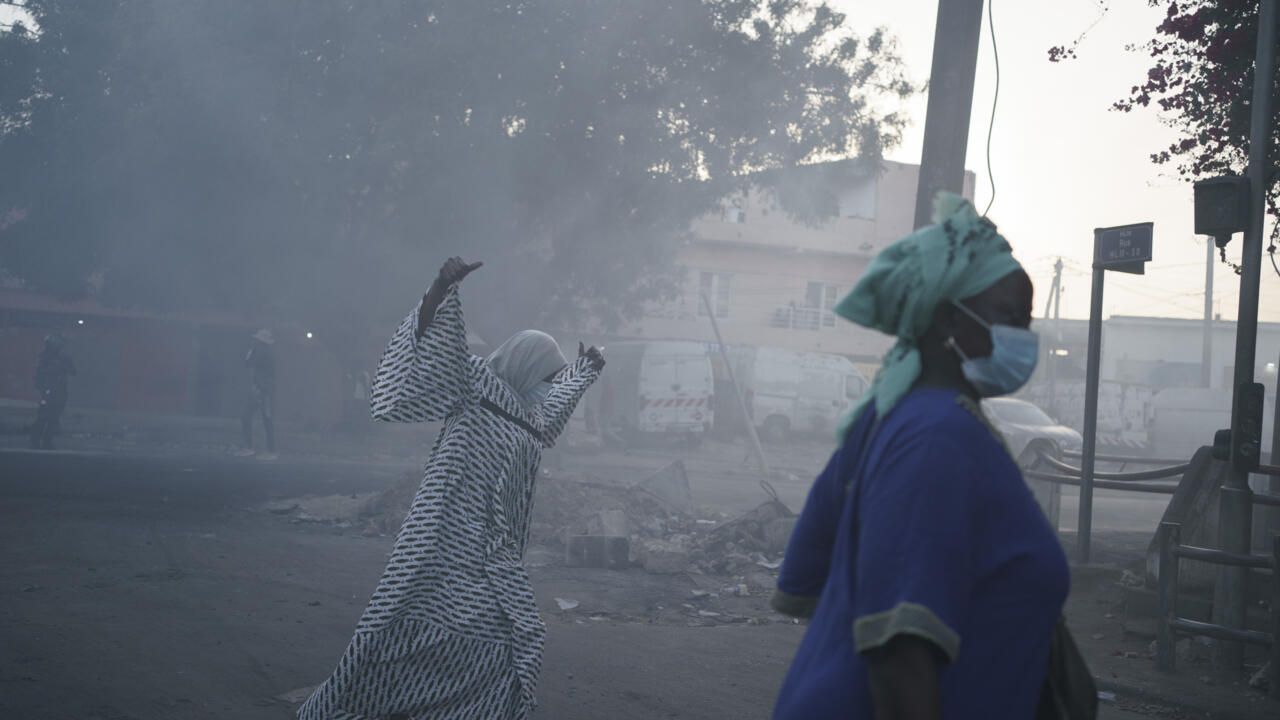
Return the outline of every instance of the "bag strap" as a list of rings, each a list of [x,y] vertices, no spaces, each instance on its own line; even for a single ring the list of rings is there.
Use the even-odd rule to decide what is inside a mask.
[[[547,440],[543,432],[539,430],[530,423],[509,412],[497,404],[487,398],[482,398],[479,403],[482,408],[514,424],[523,429],[545,445]]]

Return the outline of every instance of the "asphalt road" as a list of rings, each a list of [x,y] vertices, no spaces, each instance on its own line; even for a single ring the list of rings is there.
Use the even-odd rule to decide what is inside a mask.
[[[246,508],[275,497],[368,491],[384,486],[395,473],[321,464],[276,466],[233,460],[143,459],[0,453],[0,655],[0,718],[31,720],[263,720],[292,717],[288,693],[315,685],[331,671],[384,564],[391,540],[338,534],[328,528],[294,526]],[[690,627],[589,619],[548,611],[567,580],[534,578],[549,626],[538,719],[765,718],[803,628],[793,625]],[[1106,718],[1149,717],[1112,706],[1103,709]]]

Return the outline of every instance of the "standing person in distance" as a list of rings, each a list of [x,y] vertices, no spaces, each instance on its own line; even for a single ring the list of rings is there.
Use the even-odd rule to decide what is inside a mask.
[[[578,359],[570,365],[552,337],[532,329],[515,334],[486,358],[472,356],[468,347],[457,285],[482,263],[469,264],[456,257],[445,262],[419,306],[403,322],[382,357],[370,394],[373,418],[391,422],[443,422],[410,511],[400,529],[388,565],[333,675],[313,693],[299,711],[299,720],[520,720],[533,711],[545,632],[522,559],[528,539],[534,487],[543,450],[550,447],[566,425],[578,401],[605,366],[601,351],[579,345]]]
[[[245,363],[249,371],[250,386],[242,416],[242,448],[237,454],[244,456],[254,456],[253,427],[255,418],[261,417],[264,432],[266,453],[257,456],[263,460],[276,460],[274,418],[276,378],[276,365],[273,347],[274,337],[270,330],[262,329],[253,336],[253,343],[245,358]]]
[[[39,396],[39,402],[36,419],[31,428],[31,445],[33,449],[53,450],[53,437],[60,431],[60,421],[69,397],[69,379],[76,374],[75,366],[66,350],[66,342],[61,334],[53,333],[45,338],[35,374],[34,383]]]

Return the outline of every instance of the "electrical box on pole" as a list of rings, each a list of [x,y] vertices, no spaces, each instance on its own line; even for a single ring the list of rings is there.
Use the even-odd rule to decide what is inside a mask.
[[[1261,460],[1261,448],[1263,429],[1265,387],[1262,383],[1248,383],[1238,387],[1232,422],[1233,428],[1230,439],[1230,451],[1232,464],[1238,471],[1251,472],[1258,470]]]
[[[1245,231],[1249,226],[1250,192],[1249,178],[1244,176],[1223,176],[1194,182],[1194,225],[1196,235],[1214,236],[1219,247],[1225,247],[1233,234]]]

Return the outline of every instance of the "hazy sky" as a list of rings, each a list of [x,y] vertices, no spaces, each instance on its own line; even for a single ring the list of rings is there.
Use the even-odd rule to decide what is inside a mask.
[[[1144,78],[1149,64],[1143,53],[1125,51],[1125,45],[1149,40],[1164,11],[1141,0],[1112,1],[1105,16],[1096,0],[992,0],[1002,79],[991,155],[998,194],[989,214],[1011,241],[1018,256],[1031,272],[1038,288],[1037,315],[1042,314],[1056,256],[1065,260],[1063,315],[1070,317],[1088,317],[1093,228],[1147,221],[1155,222],[1154,259],[1145,276],[1108,275],[1105,313],[1194,317],[1203,315],[1204,241],[1193,235],[1192,187],[1178,180],[1173,168],[1152,166],[1147,158],[1177,136],[1152,112],[1118,113],[1108,108]],[[903,56],[916,78],[925,79],[930,71],[937,0],[830,0],[858,30],[884,25],[897,35]],[[982,209],[991,195],[984,159],[995,75],[990,35],[984,19],[966,166],[978,173],[977,204]],[[1240,284],[1231,270],[1219,264],[1215,273],[1215,307],[1225,320],[1236,318]],[[889,154],[892,160],[919,163],[926,102],[923,97],[912,105],[912,123],[902,147]],[[1280,321],[1280,280],[1264,257],[1261,319]],[[1054,64],[1047,60],[1048,47],[1070,43],[1095,22],[1074,61]],[[1240,237],[1236,236],[1227,254],[1238,262]]]

